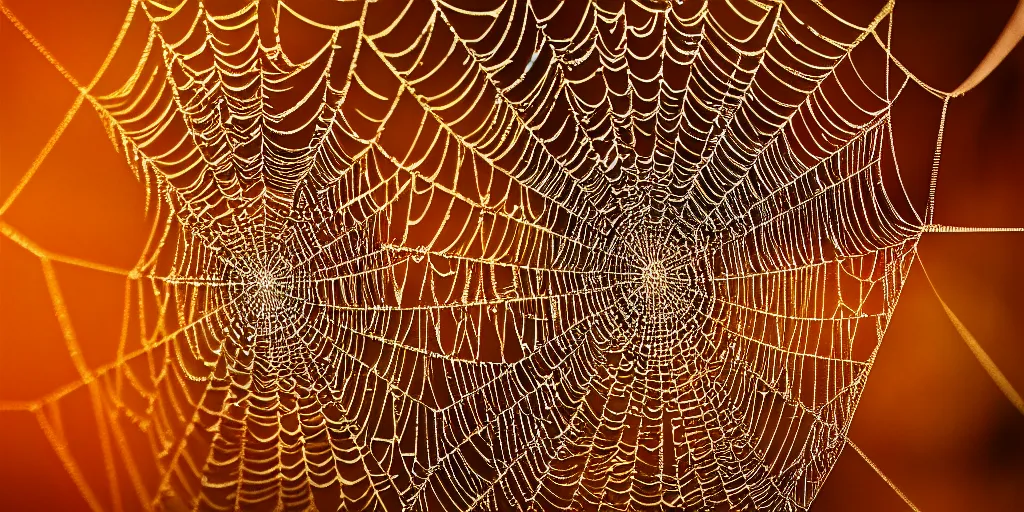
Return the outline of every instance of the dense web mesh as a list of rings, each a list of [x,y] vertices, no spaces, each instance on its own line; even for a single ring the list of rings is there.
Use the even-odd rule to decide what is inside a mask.
[[[151,196],[152,235],[136,267],[126,271],[125,335],[115,359],[96,366],[74,354],[81,380],[29,405],[92,508],[106,508],[61,443],[59,404],[70,396],[88,392],[113,463],[107,467],[145,506],[172,510],[245,508],[418,510],[519,509],[807,509],[845,446],[850,423],[926,223],[907,199],[893,160],[889,108],[911,79],[887,57],[891,3],[864,27],[844,20],[816,2],[597,2],[392,0],[366,2],[134,2],[124,26],[148,30],[148,43],[131,78],[115,91],[82,86],[78,103],[93,106]],[[61,257],[36,250],[46,268]],[[34,248],[4,223],[7,237]],[[61,295],[51,267],[47,281]]]

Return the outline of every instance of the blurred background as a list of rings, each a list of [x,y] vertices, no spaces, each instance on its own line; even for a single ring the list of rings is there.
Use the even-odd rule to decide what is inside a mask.
[[[142,252],[154,219],[146,217],[146,195],[87,101],[70,116],[79,92],[4,16],[0,19],[0,200],[7,200],[59,128],[64,130],[17,199],[0,217],[0,306],[0,404],[0,497],[15,488],[39,490],[31,503],[11,503],[12,509],[77,510],[86,506],[31,412],[4,410],[35,399],[78,379],[38,256],[15,242],[20,233],[46,251],[130,270]],[[923,511],[1020,510],[1024,503],[1024,419],[995,387],[947,318],[918,266],[908,279],[849,435]],[[949,105],[934,221],[951,226],[1024,227],[1024,47],[1017,47],[984,83]],[[924,234],[919,252],[942,296],[1019,391],[1024,389],[1024,341],[1019,323],[1024,317],[1024,233]],[[952,90],[966,78],[996,40],[1017,1],[898,0],[895,10],[893,53],[922,80],[942,90]],[[128,0],[53,3],[30,0],[4,0],[3,6],[15,14],[79,84],[87,85],[105,58],[128,9]],[[123,310],[124,276],[53,266],[78,344],[91,368],[106,362],[89,359],[91,347],[117,345]],[[897,157],[904,183],[919,206],[924,204],[942,101],[911,86],[893,111]],[[907,510],[900,499],[855,452],[846,449],[814,505],[816,511]],[[131,73],[146,33],[132,28],[98,90],[110,90]],[[88,400],[62,402],[64,424],[58,426],[68,438],[95,436],[86,425],[94,421]],[[830,1],[825,4],[853,20],[871,16],[882,2]],[[76,453],[84,471],[102,471],[102,458]]]

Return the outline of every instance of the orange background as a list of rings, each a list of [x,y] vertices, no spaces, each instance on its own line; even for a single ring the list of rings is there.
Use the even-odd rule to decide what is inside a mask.
[[[946,317],[917,266],[909,277],[849,435],[923,511],[1018,510],[1024,498],[1024,420],[987,377]],[[107,137],[99,119],[86,102],[2,220],[47,251],[126,269],[134,267],[153,220],[145,218],[145,191]],[[982,85],[950,104],[937,197],[936,223],[971,226],[1024,226],[1024,47],[1018,47]],[[1024,388],[1024,347],[1018,322],[1024,309],[1023,233],[997,234],[925,234],[920,252],[945,300],[1019,390]],[[32,401],[78,378],[51,302],[39,259],[5,237],[0,236],[0,402]],[[59,124],[78,93],[5,17],[0,20],[0,201],[6,200]],[[952,91],[984,56],[1014,8],[1015,0],[977,2],[900,0],[895,10],[894,53],[925,82]],[[65,2],[58,8],[46,1],[4,0],[8,7],[80,83],[88,83],[108,51],[128,8],[128,1]],[[85,506],[31,413],[0,411],[0,497],[19,495],[30,501],[8,503],[12,508],[79,509]],[[112,353],[120,333],[124,277],[54,265],[83,357],[93,369],[107,362],[95,354]],[[939,100],[911,87],[893,111],[897,157],[912,198],[923,205],[941,105]],[[819,511],[906,510],[906,506],[852,450],[845,451],[813,507]],[[87,402],[62,404],[67,436],[93,436],[84,426],[94,421]],[[129,74],[134,60],[116,58],[99,90],[107,90]],[[122,56],[136,57],[146,34],[129,32]],[[102,458],[78,454],[84,471],[102,471]],[[838,13],[878,9],[846,2],[836,7]]]

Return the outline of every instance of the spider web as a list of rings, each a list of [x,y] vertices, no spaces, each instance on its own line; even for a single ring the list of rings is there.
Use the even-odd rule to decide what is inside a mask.
[[[115,91],[100,93],[80,84],[48,57],[82,91],[75,105],[92,105],[151,196],[152,235],[136,267],[125,272],[125,335],[113,361],[92,367],[79,355],[51,261],[120,271],[46,252],[4,224],[4,234],[40,256],[80,380],[28,405],[92,509],[108,509],[65,446],[58,404],[74,394],[89,393],[112,482],[123,482],[143,506],[161,509],[631,509],[808,509],[847,442],[847,431],[923,231],[929,227],[905,194],[893,157],[889,108],[912,78],[887,57],[891,2],[866,26],[853,25],[814,2],[573,2],[398,0],[363,2],[134,2],[124,25],[148,30],[148,43],[131,78]]]

